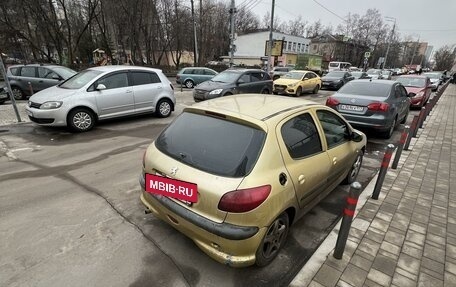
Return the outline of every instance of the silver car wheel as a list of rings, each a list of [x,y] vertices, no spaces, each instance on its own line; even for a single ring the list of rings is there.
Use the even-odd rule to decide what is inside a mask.
[[[19,100],[23,99],[23,95],[21,90],[18,88],[12,88],[12,93],[14,97],[15,100]]]
[[[355,179],[358,174],[361,167],[362,160],[362,156],[360,155],[358,155],[356,160],[353,165],[350,173],[350,177],[353,181]]]
[[[162,101],[159,105],[159,112],[160,116],[165,117],[167,117],[171,112],[171,106],[168,101]]]
[[[74,115],[72,120],[75,127],[76,127],[80,130],[85,130],[89,128],[92,124],[92,119],[91,115],[84,111],[79,111],[81,112],[78,112]]]

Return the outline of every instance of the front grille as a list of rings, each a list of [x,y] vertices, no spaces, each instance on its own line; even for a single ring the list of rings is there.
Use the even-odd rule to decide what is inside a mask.
[[[279,90],[284,90],[288,87],[285,85],[274,85],[274,89]]]
[[[29,119],[34,122],[40,124],[49,124],[53,123],[55,119],[49,118],[37,118],[29,116]]]
[[[41,104],[33,102],[30,101],[29,103],[29,107],[39,109],[41,105]]]
[[[206,91],[200,90],[195,90],[194,97],[194,98],[203,99],[205,98]]]

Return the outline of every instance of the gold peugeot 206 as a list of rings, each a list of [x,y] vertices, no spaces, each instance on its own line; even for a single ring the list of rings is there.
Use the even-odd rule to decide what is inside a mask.
[[[144,153],[143,172],[139,178],[142,188],[141,199],[147,211],[162,219],[193,240],[204,252],[217,261],[231,266],[266,265],[272,261],[285,243],[290,226],[342,182],[350,183],[354,181],[360,169],[366,144],[366,136],[353,128],[333,109],[310,101],[266,95],[243,94],[215,99],[188,107],[160,134]]]

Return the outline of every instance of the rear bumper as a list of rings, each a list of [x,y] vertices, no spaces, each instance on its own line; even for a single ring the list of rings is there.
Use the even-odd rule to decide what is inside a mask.
[[[163,196],[150,194],[144,190],[145,184],[142,174],[139,179],[142,190],[140,198],[145,207],[157,217],[166,222],[185,235],[192,239],[199,248],[216,261],[230,266],[239,267],[248,266],[254,264],[256,259],[255,255],[258,247],[267,229],[263,228],[244,226],[238,226],[227,223],[217,223],[199,215],[168,198]]]
[[[345,113],[341,113],[344,117],[353,127],[358,128],[363,128],[374,129],[380,131],[384,131],[389,130],[390,127],[393,122],[393,119],[386,118],[385,116],[379,115],[373,115],[369,117],[350,114]]]

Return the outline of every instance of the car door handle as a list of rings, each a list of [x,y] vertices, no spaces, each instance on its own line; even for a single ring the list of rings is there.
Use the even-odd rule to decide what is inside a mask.
[[[305,179],[304,175],[299,175],[298,180],[299,184],[304,184],[305,183]]]
[[[157,89],[162,89],[163,87],[162,86],[158,86]]]
[[[43,80],[40,80],[39,83],[43,83]]]
[[[132,93],[132,90],[127,90],[126,93]]]
[[[336,165],[337,163],[337,157],[334,157],[333,160],[333,165]]]

